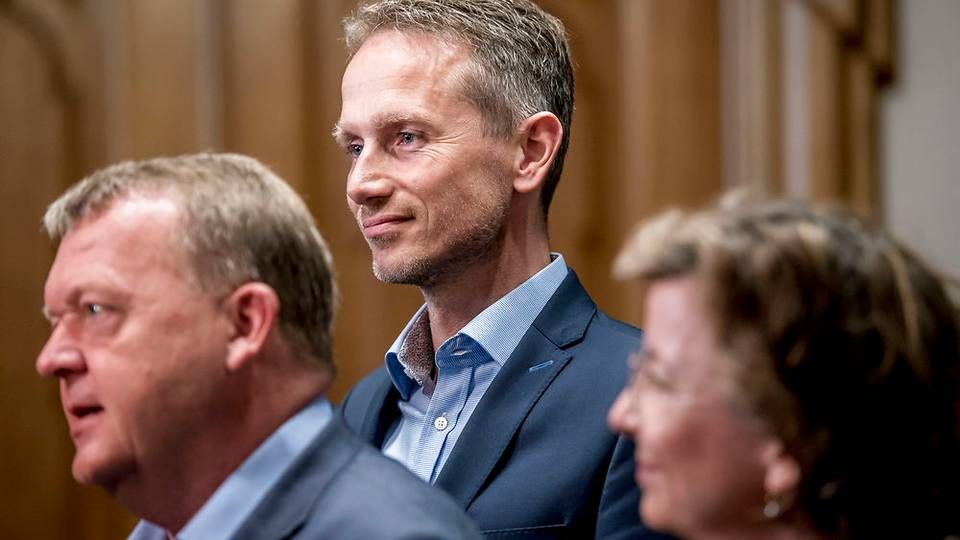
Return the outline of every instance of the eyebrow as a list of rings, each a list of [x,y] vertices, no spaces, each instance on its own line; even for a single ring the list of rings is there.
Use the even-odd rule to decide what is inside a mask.
[[[388,112],[375,115],[372,120],[373,127],[377,131],[381,131],[386,128],[406,124],[424,124],[427,122],[420,116],[405,112]],[[332,128],[331,134],[336,141],[342,145],[346,145],[352,134],[344,128],[339,119]]]
[[[335,141],[342,146],[345,146],[348,138],[339,121],[337,121],[334,125],[331,131],[331,134]]]

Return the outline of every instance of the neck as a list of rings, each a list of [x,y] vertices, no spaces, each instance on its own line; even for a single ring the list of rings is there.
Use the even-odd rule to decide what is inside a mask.
[[[186,437],[177,448],[158,448],[150,462],[144,463],[132,477],[116,487],[114,497],[134,514],[175,533],[183,528],[228,477],[275,431],[286,421],[322,393],[329,383],[329,375],[311,370],[306,374],[280,379],[259,375],[255,384],[249,384],[233,399],[223,400],[206,408],[217,408],[195,435]]]
[[[438,348],[445,340],[454,335],[482,311],[545,267],[550,263],[549,249],[545,235],[536,239],[523,242],[514,242],[508,237],[502,249],[491,258],[470,265],[457,273],[421,289],[430,315],[430,326],[434,348]]]
[[[253,441],[240,435],[228,445],[215,444],[196,444],[177,450],[180,466],[179,470],[173,463],[154,466],[145,463],[134,476],[124,480],[123,484],[118,486],[113,494],[118,501],[132,513],[173,533],[182,529],[227,478],[257,446]],[[218,459],[210,460],[215,446],[220,449]],[[201,462],[207,464],[201,471],[192,465]]]

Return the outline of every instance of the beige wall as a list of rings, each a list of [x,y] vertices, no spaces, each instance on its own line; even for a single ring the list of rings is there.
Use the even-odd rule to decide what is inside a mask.
[[[953,0],[925,0],[899,3],[900,62],[896,81],[884,95],[882,111],[882,148],[883,186],[885,197],[884,218],[894,232],[942,270],[960,280],[960,2]]]

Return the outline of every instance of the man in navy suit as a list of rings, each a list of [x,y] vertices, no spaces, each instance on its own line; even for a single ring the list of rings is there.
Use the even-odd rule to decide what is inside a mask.
[[[371,249],[374,273],[382,282],[418,285],[426,299],[385,355],[385,367],[359,382],[340,407],[348,426],[425,480],[448,491],[490,537],[641,537],[646,533],[637,516],[638,493],[633,482],[632,444],[607,431],[604,415],[626,380],[626,356],[638,347],[640,331],[601,314],[561,256],[548,249],[547,214],[568,145],[573,102],[573,75],[563,24],[527,0],[384,0],[362,4],[344,26],[350,59],[342,80],[342,110],[333,134],[352,161],[347,181],[348,205]]]
[[[257,161],[238,155],[204,154],[117,164],[87,177],[52,204],[43,221],[59,247],[44,290],[44,309],[54,328],[36,363],[40,374],[59,379],[64,411],[76,450],[71,470],[78,482],[102,486],[126,508],[143,519],[130,537],[137,540],[180,538],[188,540],[310,538],[478,538],[471,521],[454,502],[356,438],[343,425],[324,396],[332,378],[331,333],[335,293],[329,252],[301,199],[286,184]]]

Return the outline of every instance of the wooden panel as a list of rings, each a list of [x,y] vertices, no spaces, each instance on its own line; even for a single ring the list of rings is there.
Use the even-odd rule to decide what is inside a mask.
[[[852,35],[859,31],[860,13],[859,0],[805,0],[807,9],[821,19],[821,23],[831,26],[831,31]]]
[[[864,216],[880,215],[877,185],[876,124],[875,120],[876,114],[874,76],[869,60],[865,53],[849,53],[845,60],[845,129],[843,134],[846,146],[844,174],[846,199],[852,208]]]
[[[353,1],[335,0],[320,2],[305,0],[303,13],[304,37],[303,41],[304,105],[300,115],[303,119],[303,138],[301,144],[304,161],[305,183],[303,193],[308,199],[319,226],[329,242],[339,245],[360,238],[346,206],[345,186],[349,160],[333,140],[331,132],[340,114],[340,79],[347,61],[342,39],[341,21],[353,6]]]
[[[894,11],[893,0],[865,0],[865,47],[872,66],[885,79],[889,79],[894,75],[895,67],[894,40],[895,42]]]
[[[49,66],[25,31],[0,11],[0,68],[5,73],[18,73],[17,77],[0,77],[0,126],[18,126],[15,130],[5,129],[0,137],[0,241],[0,304],[7,307],[0,312],[0,381],[0,433],[4,433],[0,453],[0,473],[8,486],[17,486],[17,490],[4,490],[0,496],[3,507],[1,528],[17,537],[56,537],[64,528],[66,518],[63,492],[70,481],[66,458],[69,445],[62,421],[57,421],[59,400],[56,386],[40,379],[33,370],[34,356],[46,338],[46,325],[39,313],[42,285],[50,259],[50,252],[38,226],[45,199],[55,192],[62,164],[63,148],[57,139],[62,120],[62,108],[57,105],[47,70]],[[54,517],[48,521],[47,509]]]
[[[197,12],[193,0],[166,0],[162,2],[143,1],[117,4],[121,17],[115,35],[120,42],[104,44],[109,52],[117,57],[118,65],[108,66],[108,73],[119,78],[120,91],[125,95],[119,101],[127,120],[113,135],[118,142],[118,150],[123,157],[140,159],[160,155],[171,155],[195,151],[199,144],[198,107],[196,85],[198,37]],[[126,57],[119,57],[121,50]]]
[[[788,196],[825,200],[838,200],[842,194],[839,178],[840,170],[840,144],[839,93],[841,87],[838,38],[829,25],[811,11],[805,3],[799,0],[787,0],[784,4],[783,20],[784,42],[783,58],[784,120],[784,191]]]
[[[840,200],[843,195],[840,182],[842,141],[840,129],[842,120],[839,107],[842,88],[842,67],[840,63],[838,35],[831,27],[820,19],[809,17],[805,29],[808,33],[808,63],[800,69],[807,69],[806,85],[802,89],[807,106],[809,125],[806,159],[810,165],[809,172],[810,197],[815,200]]]
[[[672,2],[621,0],[621,45],[623,49],[620,84],[625,89],[620,106],[618,139],[624,144],[621,154],[622,196],[606,202],[606,207],[618,217],[621,242],[630,226],[642,217],[670,206],[700,206],[713,199],[722,190],[721,153],[719,50],[719,13],[716,1],[687,0]],[[633,293],[617,295],[609,311],[637,324],[641,316],[637,292],[628,284],[625,288]]]
[[[196,93],[196,143],[201,148],[212,150],[221,150],[225,148],[225,112],[224,95],[226,82],[225,78],[226,14],[226,2],[230,0],[205,0],[195,3],[195,12],[197,33],[194,89]]]
[[[564,254],[568,265],[575,270],[583,283],[603,309],[615,309],[616,287],[609,282],[609,265],[619,245],[620,223],[606,205],[620,196],[620,163],[618,157],[628,150],[631,145],[617,136],[620,124],[625,119],[618,114],[624,87],[617,81],[621,50],[619,39],[621,19],[618,2],[608,0],[598,3],[555,0],[541,4],[545,9],[565,21],[570,37],[576,85],[575,111],[571,131],[571,143],[549,217],[551,248]]]
[[[64,136],[74,89],[61,87],[70,77],[53,83],[50,56],[40,55],[42,34],[30,36],[0,12],[0,72],[18,75],[0,77],[0,161],[0,275],[0,302],[4,307],[0,319],[0,407],[5,412],[0,418],[0,473],[9,488],[0,493],[0,529],[7,538],[114,537],[130,527],[128,519],[101,493],[77,486],[69,474],[73,451],[62,415],[56,383],[36,376],[33,361],[50,331],[40,314],[43,284],[53,253],[38,224],[44,208],[61,189],[69,158],[77,153],[65,145],[77,142]],[[56,46],[47,50],[56,55]]]
[[[298,189],[304,186],[303,164],[300,141],[303,136],[301,113],[303,106],[303,53],[300,3],[296,0],[275,0],[268,2],[257,0],[235,0],[226,4],[225,59],[225,141],[227,149],[257,157]]]
[[[724,185],[729,188],[743,186],[758,196],[776,196],[782,194],[781,101],[781,35],[780,28],[781,2],[777,0],[758,2],[751,0],[725,0],[720,3],[722,34],[721,44],[723,85],[721,95],[723,122],[723,159]]]
[[[697,0],[662,2],[651,0],[647,4],[647,16],[642,28],[623,27],[623,34],[640,33],[642,45],[638,51],[625,50],[623,60],[629,64],[631,56],[645,57],[646,73],[640,73],[640,79],[624,80],[625,88],[644,86],[648,89],[636,96],[626,95],[625,108],[636,111],[635,116],[623,118],[622,123],[637,123],[648,132],[649,146],[643,149],[646,159],[639,164],[634,157],[626,171],[632,182],[645,183],[652,187],[652,199],[646,203],[657,210],[668,204],[695,205],[704,203],[720,190],[719,49],[718,11],[716,2]],[[633,21],[627,15],[624,21]]]

